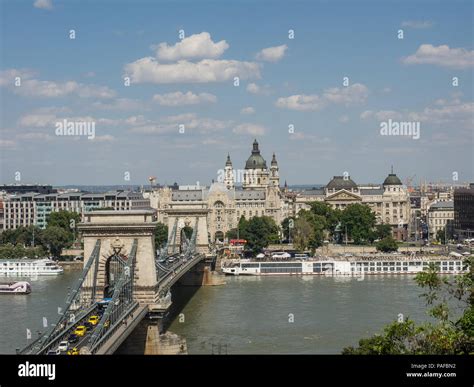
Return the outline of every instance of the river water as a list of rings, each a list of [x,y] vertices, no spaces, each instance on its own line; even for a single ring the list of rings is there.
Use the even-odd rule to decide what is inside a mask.
[[[200,287],[183,307],[180,313],[170,325],[169,330],[186,338],[189,354],[265,354],[282,353],[297,354],[323,354],[340,353],[345,346],[357,344],[358,339],[379,332],[384,325],[396,319],[400,313],[419,322],[427,319],[423,300],[419,296],[422,291],[417,287],[413,276],[366,276],[362,281],[355,278],[336,278],[312,276],[302,277],[287,276],[275,277],[226,277],[226,286]],[[26,345],[26,328],[31,329],[34,338],[42,327],[43,315],[52,323],[57,317],[57,307],[63,304],[69,287],[73,285],[81,273],[77,271],[50,278],[28,279],[32,286],[32,294],[24,296],[0,295],[0,353],[14,353],[16,348]]]

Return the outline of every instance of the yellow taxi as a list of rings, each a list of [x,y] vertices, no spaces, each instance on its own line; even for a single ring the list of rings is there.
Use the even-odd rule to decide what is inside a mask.
[[[86,327],[81,325],[82,326],[79,326],[75,329],[74,334],[76,334],[76,335],[81,337],[84,336],[87,330],[87,328]]]
[[[99,320],[100,322],[99,316],[94,315],[89,317],[88,322],[94,326],[98,324]]]
[[[67,355],[79,355],[79,350],[75,347],[67,351]]]

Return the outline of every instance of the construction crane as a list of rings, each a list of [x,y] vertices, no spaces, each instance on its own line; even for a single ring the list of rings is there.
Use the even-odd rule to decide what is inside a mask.
[[[150,187],[153,188],[154,183],[155,183],[157,178],[154,176],[150,176],[148,179],[150,183]]]
[[[405,180],[405,183],[407,187],[408,192],[410,192],[410,193],[414,191],[413,186],[412,188],[412,183],[416,175],[412,175],[411,177],[407,177]]]

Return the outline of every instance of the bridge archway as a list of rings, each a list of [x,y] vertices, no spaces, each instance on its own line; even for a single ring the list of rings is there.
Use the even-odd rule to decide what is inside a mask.
[[[135,239],[137,243],[137,247],[133,275],[133,298],[141,304],[154,304],[157,300],[157,279],[155,261],[154,231],[157,224],[154,220],[154,210],[134,210],[130,211],[96,211],[85,214],[85,222],[78,225],[83,237],[84,247],[84,267],[85,267],[97,241],[100,240],[100,251],[97,263],[97,270],[91,270],[87,278],[87,283],[95,284],[94,301],[100,301],[104,296],[112,294],[115,285],[126,265]]]
[[[168,247],[168,252],[171,253],[180,251],[182,237],[181,230],[187,226],[193,229],[197,227],[196,251],[202,253],[208,253],[209,251],[208,226],[207,219],[210,210],[201,208],[187,209],[176,209],[173,208],[165,210],[168,221],[168,240],[172,235],[174,226],[177,221],[177,227],[176,238],[172,239]]]
[[[104,286],[103,294],[104,298],[112,298],[115,288],[117,284],[118,280],[124,271],[128,257],[122,255],[118,252],[116,252],[108,258],[105,263],[105,267]]]

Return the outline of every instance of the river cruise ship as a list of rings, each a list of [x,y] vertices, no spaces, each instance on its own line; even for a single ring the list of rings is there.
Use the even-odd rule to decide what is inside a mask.
[[[30,259],[0,260],[0,275],[13,276],[33,276],[58,275],[63,273],[64,269],[52,260],[45,258],[47,259]]]
[[[444,257],[398,257],[373,257],[369,258],[359,257],[355,257],[347,259],[316,258],[301,260],[290,259],[286,260],[267,260],[263,261],[253,260],[238,260],[225,263],[222,268],[223,273],[227,275],[315,275],[340,276],[354,276],[384,274],[416,274],[427,269],[430,263],[434,263],[438,269],[440,274],[454,274],[463,272],[467,269],[464,266],[462,258]]]

